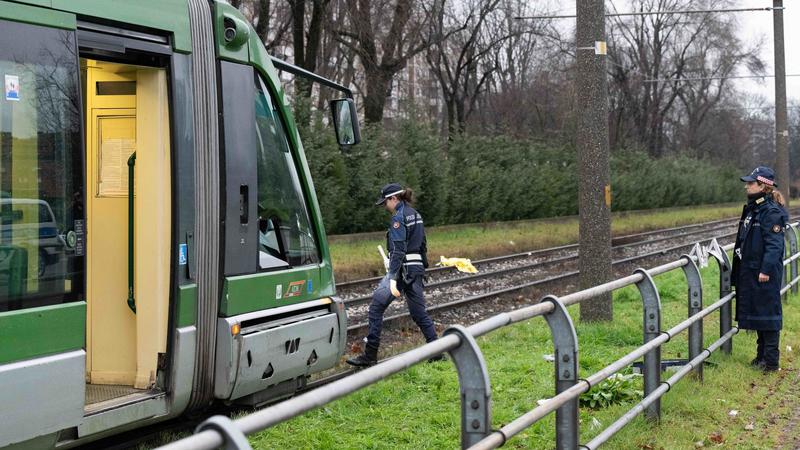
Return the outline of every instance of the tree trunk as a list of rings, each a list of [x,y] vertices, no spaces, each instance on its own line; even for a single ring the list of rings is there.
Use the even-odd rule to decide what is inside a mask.
[[[369,124],[375,124],[380,123],[383,119],[386,102],[386,98],[390,96],[391,92],[391,84],[394,73],[385,71],[378,67],[368,68],[365,68],[366,74],[366,82],[367,86],[364,98],[365,122]]]
[[[307,35],[305,30],[306,6],[306,0],[289,0],[292,14],[292,27],[294,58],[296,65],[311,72],[315,72],[317,67],[317,60],[322,34],[322,19],[330,0],[314,0],[311,19]],[[311,119],[311,98],[313,86],[310,81],[299,78],[295,82],[297,87],[296,120],[301,126],[309,124]]]
[[[271,9],[271,0],[259,0],[258,22],[255,28],[256,33],[259,37],[262,42],[266,42],[268,37],[269,31],[269,24]]]

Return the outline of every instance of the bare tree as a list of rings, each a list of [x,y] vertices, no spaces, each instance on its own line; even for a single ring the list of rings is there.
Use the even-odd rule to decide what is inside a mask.
[[[574,62],[574,52],[565,49],[572,48],[551,21],[520,21],[514,17],[535,15],[538,7],[547,12],[554,6],[523,0],[506,0],[501,3],[500,12],[492,18],[488,29],[491,36],[505,35],[509,38],[499,42],[496,50],[489,53],[495,69],[488,81],[488,90],[478,97],[475,120],[484,132],[511,134],[519,137],[544,136],[561,138],[574,128],[571,124],[573,110],[572,73]]]
[[[759,44],[748,47],[742,45],[737,36],[737,30],[733,21],[727,20],[719,22],[711,28],[712,32],[702,34],[688,56],[687,61],[686,76],[693,80],[676,89],[682,105],[678,114],[684,138],[676,137],[678,144],[685,149],[693,151],[696,156],[703,156],[714,151],[714,147],[704,146],[714,134],[721,131],[716,125],[708,126],[709,117],[715,115],[716,110],[728,100],[740,95],[727,77],[735,74],[737,69],[742,66],[746,67],[749,73],[764,74],[765,64],[759,56],[760,48]]]
[[[454,134],[463,132],[480,94],[486,90],[491,75],[501,67],[491,53],[498,50],[499,44],[511,37],[511,32],[501,28],[497,33],[489,33],[487,29],[491,15],[495,12],[501,0],[469,0],[461,4],[452,4],[449,8],[440,10],[436,27],[440,35],[448,34],[448,38],[437,41],[426,52],[427,61],[441,87],[447,112],[449,137],[453,138]]]
[[[339,41],[357,55],[363,68],[366,87],[364,94],[365,122],[370,123],[380,123],[383,118],[387,97],[391,95],[392,82],[396,74],[405,68],[410,58],[425,50],[436,37],[432,35],[429,25],[432,15],[445,4],[445,0],[428,0],[431,4],[425,4],[425,0],[345,0],[347,19],[335,32]]]
[[[617,110],[617,117],[631,125],[633,136],[655,156],[659,156],[663,153],[665,141],[665,119],[678,98],[680,85],[675,83],[660,83],[644,82],[649,79],[679,79],[685,76],[687,56],[698,38],[713,23],[713,14],[702,15],[658,14],[636,16],[625,20],[617,18],[609,27],[611,74],[612,85],[617,89],[611,92],[621,97],[615,104],[624,110]],[[636,11],[672,11],[691,8],[691,0],[634,0],[633,4]],[[614,126],[619,129],[621,123]]]

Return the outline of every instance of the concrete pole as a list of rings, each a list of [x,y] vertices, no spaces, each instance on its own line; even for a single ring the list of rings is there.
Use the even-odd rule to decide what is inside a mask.
[[[579,170],[579,250],[580,288],[586,288],[612,280],[611,229],[611,218],[610,214],[611,198],[609,151],[608,105],[606,71],[605,15],[604,0],[576,0],[577,86],[578,125],[576,142]],[[580,314],[582,321],[612,320],[613,316],[611,293],[599,296],[591,301],[581,303]]]
[[[776,173],[778,186],[785,196],[788,208],[790,193],[790,170],[788,144],[787,97],[786,92],[786,79],[783,10],[783,0],[773,0],[774,36],[775,93],[776,159]]]

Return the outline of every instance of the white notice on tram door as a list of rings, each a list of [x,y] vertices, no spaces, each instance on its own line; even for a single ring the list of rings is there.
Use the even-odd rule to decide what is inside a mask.
[[[103,197],[119,197],[128,195],[128,168],[127,161],[130,156],[135,150],[135,141],[128,139],[104,139],[101,143],[101,152],[99,164],[100,168],[99,175],[100,180],[98,188],[98,194]]]
[[[5,99],[9,101],[20,101],[20,92],[19,77],[15,75],[10,75],[6,74],[4,83],[5,87]]]
[[[275,294],[276,292],[276,300],[278,300],[282,298],[282,284],[278,284],[277,286],[276,284]]]

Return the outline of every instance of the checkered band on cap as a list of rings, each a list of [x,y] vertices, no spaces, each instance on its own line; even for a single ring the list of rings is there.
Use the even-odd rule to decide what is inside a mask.
[[[760,175],[756,177],[757,181],[767,185],[772,186],[774,185],[774,181],[768,179]]]

